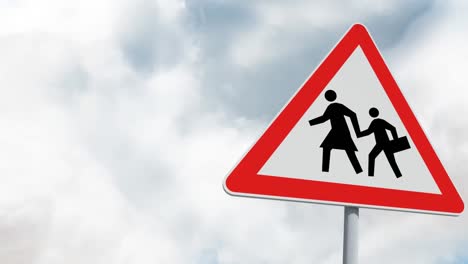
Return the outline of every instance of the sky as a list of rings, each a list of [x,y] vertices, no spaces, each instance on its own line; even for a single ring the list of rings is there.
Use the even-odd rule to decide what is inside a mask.
[[[465,1],[328,1],[126,0],[37,1],[29,0],[0,0],[0,147],[0,262],[5,264],[152,263],[224,264],[341,263],[343,207],[272,201],[228,196],[221,187],[224,177],[298,88],[351,25],[357,22],[365,24],[373,36],[394,76],[462,197],[467,197],[468,127],[463,115],[468,114],[466,85],[468,5]],[[449,264],[468,263],[468,218],[463,214],[457,218],[363,209],[360,224],[360,256],[362,263],[406,263]]]

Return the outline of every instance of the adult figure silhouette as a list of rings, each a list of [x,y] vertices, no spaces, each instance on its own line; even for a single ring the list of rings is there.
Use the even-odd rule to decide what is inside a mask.
[[[336,102],[329,104],[322,116],[309,120],[309,125],[311,126],[323,123],[330,120],[331,129],[326,137],[320,146],[323,150],[322,163],[322,172],[328,172],[330,162],[331,150],[336,149],[345,150],[348,157],[356,173],[357,174],[361,173],[362,169],[355,153],[357,150],[346,122],[346,116],[350,118],[356,134],[356,136],[359,132],[359,126],[356,114],[344,105]],[[325,98],[330,102],[334,102],[337,97],[336,93],[332,90],[325,91]]]
[[[358,132],[358,137],[361,137],[369,135],[373,133],[375,137],[376,144],[369,154],[368,169],[368,176],[374,176],[375,160],[379,154],[383,151],[391,167],[397,178],[401,177],[402,175],[397,164],[394,156],[394,152],[391,150],[390,141],[386,130],[390,131],[394,140],[398,139],[397,131],[394,126],[389,123],[381,118],[376,118],[379,116],[379,112],[377,108],[371,108],[369,111],[369,115],[375,119],[370,123],[369,128],[359,133]]]

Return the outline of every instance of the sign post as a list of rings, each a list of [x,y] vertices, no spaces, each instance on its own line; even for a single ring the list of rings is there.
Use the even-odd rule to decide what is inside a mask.
[[[358,264],[358,230],[359,208],[371,208],[457,216],[464,211],[464,203],[441,162],[366,28],[360,24],[354,24],[285,106],[224,180],[223,185],[225,191],[230,195],[281,200],[317,203],[345,206],[344,215],[343,264]]]
[[[358,244],[359,237],[358,233],[359,227],[358,223],[359,217],[359,207],[344,206],[344,220],[343,243],[343,264],[358,264],[358,260],[359,242]]]

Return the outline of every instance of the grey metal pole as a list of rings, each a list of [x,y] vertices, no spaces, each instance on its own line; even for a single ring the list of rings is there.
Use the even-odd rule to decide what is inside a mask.
[[[358,231],[359,227],[358,223],[359,217],[359,207],[353,207],[345,206],[344,211],[344,229],[343,252],[343,264],[358,264]]]

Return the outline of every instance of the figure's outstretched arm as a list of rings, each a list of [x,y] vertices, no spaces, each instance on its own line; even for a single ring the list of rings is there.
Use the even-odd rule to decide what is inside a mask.
[[[322,123],[326,122],[329,119],[324,115],[322,115],[322,116],[312,119],[308,121],[310,126],[316,125]]]
[[[325,111],[324,111],[323,115],[310,120],[309,121],[309,125],[311,126],[323,123],[329,120],[330,118],[330,107],[329,105]]]
[[[371,133],[372,135],[373,130],[372,132],[371,125],[368,129],[364,130],[357,134],[357,136],[358,138],[370,135]]]
[[[308,121],[310,126],[311,126],[323,123],[330,119],[329,116],[329,107],[327,107],[327,108],[323,114],[324,115],[315,118]]]

